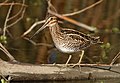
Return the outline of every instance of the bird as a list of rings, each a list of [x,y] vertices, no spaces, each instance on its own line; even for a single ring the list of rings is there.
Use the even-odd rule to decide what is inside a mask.
[[[100,38],[101,37],[96,37],[88,35],[76,30],[72,29],[67,29],[63,28],[60,26],[59,26],[58,22],[58,18],[55,16],[48,13],[47,14],[45,21],[46,19],[46,21],[41,28],[39,28],[37,32],[34,34],[33,35],[31,38],[37,34],[42,30],[46,28],[47,26],[49,29],[50,33],[52,37],[52,39],[56,48],[60,51],[64,53],[68,53],[69,54],[81,51],[82,52],[80,56],[80,58],[77,64],[75,65],[80,65],[82,59],[84,54],[84,50],[94,44],[96,44],[101,43]],[[50,9],[56,12],[55,8],[54,8],[50,2],[48,4],[48,9]],[[69,62],[71,58],[71,56],[70,54],[68,61],[67,59],[66,65],[68,65]]]
[[[52,37],[52,39],[56,48],[60,51],[64,53],[68,53],[68,54],[77,52],[81,51],[82,52],[80,56],[80,58],[77,64],[77,65],[81,63],[82,58],[84,54],[84,49],[85,49],[91,46],[91,45],[101,43],[100,38],[101,37],[95,37],[88,35],[76,30],[72,29],[66,29],[59,26],[58,21],[56,16],[51,16],[48,18],[47,19],[45,23],[33,36],[38,33],[42,30],[47,27],[49,27],[49,30]],[[67,61],[66,65],[67,65],[69,61]]]

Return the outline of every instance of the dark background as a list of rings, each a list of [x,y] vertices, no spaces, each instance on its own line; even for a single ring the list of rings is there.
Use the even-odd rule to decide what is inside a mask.
[[[68,22],[63,20],[60,20],[64,23],[60,24],[63,28],[70,28],[75,29],[84,33],[96,36],[100,36],[102,42],[104,42],[103,44],[99,45],[93,45],[87,49],[86,48],[84,56],[82,62],[83,63],[105,63],[109,64],[112,60],[115,55],[120,51],[120,0],[103,0],[103,2],[96,6],[84,12],[70,17],[71,18],[75,20],[83,23],[98,29],[94,32],[91,32],[81,27],[79,27]],[[21,36],[25,31],[29,29],[32,24],[38,21],[43,20],[45,19],[47,8],[47,4],[46,0],[26,0],[27,9],[26,10],[23,19],[21,20],[13,26],[9,28],[8,29],[10,34],[7,34],[7,44],[3,44],[8,50],[18,61],[23,62],[35,63],[39,64],[46,63],[65,63],[69,55],[70,54],[65,54],[60,52],[56,49],[55,48],[48,29],[47,28],[42,31],[33,38],[32,40],[38,43],[46,43],[52,45],[52,47],[43,45],[37,46],[22,38],[21,37]],[[99,0],[52,0],[52,2],[59,14],[65,14],[80,10],[94,3]],[[1,6],[0,9],[0,25],[1,33],[2,35],[2,31],[4,24],[4,23],[8,10],[9,6]],[[80,52],[76,53],[74,53],[70,63],[77,63],[79,59],[79,56]],[[42,24],[34,28],[27,36],[28,38],[32,36],[42,25]],[[20,10],[20,6],[14,6],[10,15],[12,15],[11,16],[15,14]],[[7,58],[5,54],[1,51],[0,52],[0,57],[5,60],[7,60]],[[14,0],[9,0],[9,2],[15,1],[16,2],[20,2],[22,1]],[[120,62],[119,58],[116,62],[116,63]],[[1,3],[5,0],[0,0]]]

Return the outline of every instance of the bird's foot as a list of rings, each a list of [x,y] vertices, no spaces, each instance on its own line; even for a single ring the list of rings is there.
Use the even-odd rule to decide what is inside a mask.
[[[77,65],[80,69],[81,72],[81,68],[80,63],[75,63],[77,64],[74,64],[70,67],[75,68]]]
[[[59,69],[58,74],[63,74],[63,71],[66,71],[64,70],[69,71],[69,69],[71,69],[70,65],[68,64],[63,64],[58,67],[60,67],[60,71]]]
[[[65,68],[69,67],[69,64],[64,64],[63,67]]]

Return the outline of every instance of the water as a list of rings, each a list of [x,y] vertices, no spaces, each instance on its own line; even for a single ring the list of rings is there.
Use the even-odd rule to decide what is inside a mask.
[[[23,81],[19,82],[10,82],[13,83],[120,83],[120,79],[108,79],[106,80],[85,80],[77,81],[73,80],[72,82],[72,80],[66,81],[32,81],[34,82],[30,81],[31,82],[28,81],[24,82],[26,81],[22,82]]]

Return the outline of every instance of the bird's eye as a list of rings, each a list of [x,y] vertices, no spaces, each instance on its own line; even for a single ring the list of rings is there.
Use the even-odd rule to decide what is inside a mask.
[[[54,18],[51,18],[51,20],[54,20]]]

